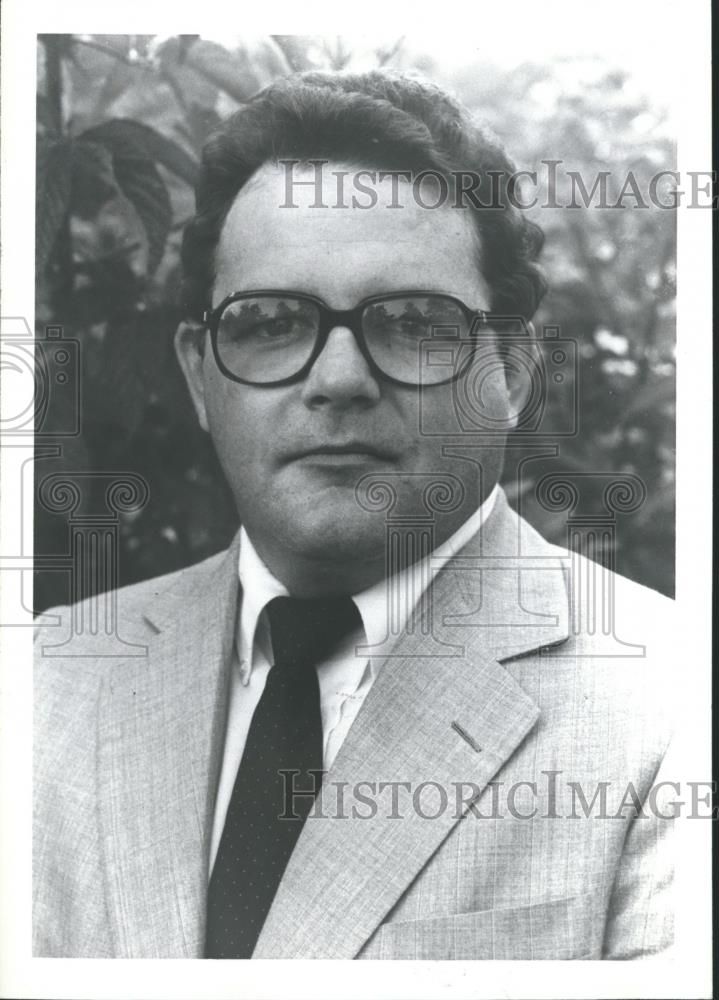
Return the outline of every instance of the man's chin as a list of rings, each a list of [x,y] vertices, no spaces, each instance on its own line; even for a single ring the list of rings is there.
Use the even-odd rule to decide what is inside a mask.
[[[384,555],[386,532],[383,518],[354,509],[351,516],[337,514],[324,516],[321,510],[313,510],[310,516],[296,519],[288,524],[288,548],[304,558],[330,563],[375,561]]]

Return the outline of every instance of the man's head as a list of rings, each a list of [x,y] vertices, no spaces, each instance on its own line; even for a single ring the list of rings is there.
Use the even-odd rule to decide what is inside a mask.
[[[489,492],[501,473],[503,437],[495,434],[469,459],[444,455],[443,440],[424,429],[445,426],[457,383],[418,387],[385,378],[346,321],[332,327],[319,355],[300,380],[270,387],[235,381],[222,372],[201,317],[232,294],[273,290],[316,297],[333,310],[347,313],[368,297],[419,290],[460,299],[469,312],[487,311],[530,319],[545,288],[534,260],[541,244],[540,232],[501,196],[493,208],[455,207],[455,193],[435,210],[436,197],[417,198],[411,180],[397,179],[399,170],[414,178],[424,170],[452,179],[457,171],[472,172],[496,191],[514,172],[505,155],[444,92],[416,80],[376,73],[353,76],[314,73],[272,85],[225,123],[206,147],[197,198],[197,215],[186,231],[183,252],[187,321],[177,333],[178,352],[201,423],[211,434],[247,531],[270,568],[294,591],[307,593],[340,588],[353,593],[383,574],[385,562],[384,516],[362,508],[354,491],[359,480],[374,472],[398,495],[394,513],[415,519],[428,513],[422,498],[431,477],[453,476],[464,485],[464,496],[434,523],[437,543],[449,536]],[[482,382],[482,405],[494,426],[510,425],[524,388],[495,363]],[[374,205],[344,190],[338,200],[337,173],[364,170],[374,171]],[[288,204],[287,160],[295,161],[293,180],[317,181],[317,171],[307,161],[327,160],[319,209],[316,184],[294,185]]]

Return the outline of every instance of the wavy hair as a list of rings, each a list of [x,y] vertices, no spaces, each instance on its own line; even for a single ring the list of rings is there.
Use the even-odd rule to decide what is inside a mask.
[[[299,160],[324,159],[373,169],[418,171],[433,170],[448,178],[457,171],[471,172],[478,177],[480,190],[493,184],[500,197],[489,207],[467,206],[482,241],[478,266],[492,293],[491,311],[530,320],[547,288],[537,260],[544,238],[541,229],[506,197],[507,186],[516,168],[498,141],[475,121],[467,110],[440,87],[416,77],[382,71],[354,74],[314,71],[276,80],[223,122],[205,144],[196,194],[196,214],[186,227],[182,244],[183,306],[186,316],[198,319],[210,305],[215,276],[215,253],[224,221],[240,189],[263,164],[288,159]]]

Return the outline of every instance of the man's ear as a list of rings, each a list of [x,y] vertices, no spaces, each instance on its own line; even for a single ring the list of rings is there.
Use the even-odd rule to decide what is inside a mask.
[[[180,322],[175,335],[174,344],[179,363],[185,377],[189,392],[201,426],[205,431],[209,431],[205,399],[206,386],[205,381],[205,354],[208,346],[206,342],[206,328],[201,324],[190,320]]]
[[[538,397],[542,389],[541,383],[543,370],[541,355],[536,339],[536,331],[533,323],[527,322],[528,336],[508,337],[505,360],[505,373],[509,402],[509,426],[515,428],[527,410]]]

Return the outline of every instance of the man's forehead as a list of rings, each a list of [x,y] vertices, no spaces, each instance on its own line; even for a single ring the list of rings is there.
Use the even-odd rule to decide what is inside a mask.
[[[438,201],[448,201],[449,187],[436,170],[384,170],[338,160],[295,160],[287,159],[263,163],[243,186],[240,195],[262,190],[276,198],[278,206],[316,209],[322,205],[341,210],[354,207],[359,211],[367,211],[369,202],[376,202],[376,207],[397,211],[411,200],[432,212]],[[442,183],[445,187],[444,195],[440,189]]]
[[[330,161],[319,170],[311,164],[295,164],[290,171],[284,164],[266,164],[243,186],[228,214],[218,243],[217,264],[217,288],[237,291],[239,275],[251,285],[261,278],[266,266],[282,261],[284,285],[296,275],[303,278],[314,265],[342,267],[361,283],[364,274],[371,278],[372,264],[376,261],[379,279],[391,255],[393,273],[387,285],[405,284],[417,286],[417,275],[429,268],[455,275],[465,290],[468,282],[476,283],[478,238],[468,211],[447,206],[430,209],[432,179],[422,189],[426,195],[425,207],[413,196],[413,182],[389,174],[380,179],[378,171]],[[361,191],[359,183],[375,193],[372,197]]]
[[[251,216],[261,211],[264,218],[273,217],[279,229],[286,232],[294,219],[301,218],[304,224],[322,227],[326,213],[339,213],[354,220],[370,217],[388,231],[411,230],[431,225],[438,215],[443,216],[444,227],[453,226],[458,237],[469,233],[469,214],[465,207],[453,208],[445,196],[443,205],[436,176],[431,173],[413,174],[409,171],[384,171],[336,161],[315,161],[311,162],[282,161],[263,164],[238,193],[229,215]]]

